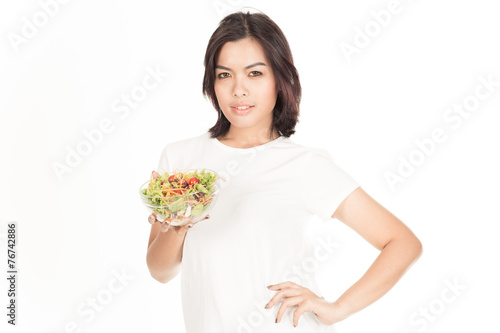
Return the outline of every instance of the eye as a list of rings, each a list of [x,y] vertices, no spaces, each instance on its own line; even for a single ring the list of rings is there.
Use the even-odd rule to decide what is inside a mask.
[[[253,71],[249,74],[254,74],[250,76],[260,76],[263,74],[261,72],[257,71]]]
[[[220,79],[227,77],[223,75],[225,75],[225,74],[229,75],[229,73],[223,72],[225,73],[221,73],[217,75],[218,78],[222,78]]]

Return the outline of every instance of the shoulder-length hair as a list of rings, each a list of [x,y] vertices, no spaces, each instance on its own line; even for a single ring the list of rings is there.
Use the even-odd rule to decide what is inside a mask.
[[[223,45],[227,42],[237,41],[248,37],[257,41],[263,49],[266,57],[271,64],[276,84],[277,98],[273,113],[273,118],[270,133],[278,132],[282,136],[289,137],[295,133],[295,129],[299,116],[299,106],[302,92],[298,73],[294,65],[291,51],[285,36],[276,23],[263,13],[245,13],[240,11],[229,15],[223,18],[209,40],[204,60],[205,71],[203,82],[203,94],[210,100],[218,114],[218,119],[215,125],[209,129],[210,135],[214,138],[225,135],[230,127],[230,123],[220,109],[214,87],[216,59]]]

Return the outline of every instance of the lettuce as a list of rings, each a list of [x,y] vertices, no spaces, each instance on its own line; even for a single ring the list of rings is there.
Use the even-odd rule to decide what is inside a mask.
[[[157,213],[159,219],[182,217],[185,215],[188,205],[192,207],[189,218],[196,218],[205,212],[213,200],[214,193],[216,189],[215,183],[218,176],[214,173],[203,168],[201,171],[196,170],[185,173],[177,172],[177,174],[184,174],[183,179],[187,181],[195,176],[200,182],[191,187],[187,190],[183,190],[184,195],[166,196],[167,192],[163,192],[164,190],[181,187],[179,183],[167,181],[171,174],[166,172],[151,180],[146,188],[142,189],[141,192],[144,195],[143,200],[149,204],[149,207]],[[204,203],[209,200],[211,202]]]

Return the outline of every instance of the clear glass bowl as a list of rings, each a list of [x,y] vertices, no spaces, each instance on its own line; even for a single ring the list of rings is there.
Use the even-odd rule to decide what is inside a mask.
[[[158,220],[162,221],[169,220],[172,226],[181,226],[190,223],[196,223],[206,218],[214,206],[221,188],[218,178],[211,186],[207,188],[208,194],[199,191],[186,194],[182,194],[165,197],[153,196],[147,196],[141,192],[148,187],[151,180],[146,181],[139,189],[141,200],[150,213],[155,212]],[[206,169],[205,170],[217,175],[214,171]],[[157,204],[158,200],[162,203]]]

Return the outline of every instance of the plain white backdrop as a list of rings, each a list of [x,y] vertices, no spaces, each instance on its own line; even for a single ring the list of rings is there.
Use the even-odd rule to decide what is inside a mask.
[[[217,113],[202,95],[203,57],[210,36],[223,16],[244,6],[255,7],[270,16],[282,29],[290,44],[303,89],[300,123],[291,139],[300,144],[328,149],[338,164],[354,177],[370,195],[408,225],[424,244],[424,254],[391,291],[374,304],[336,325],[339,332],[379,332],[390,333],[495,331],[498,327],[499,270],[498,213],[499,159],[500,56],[498,12],[492,1],[409,1],[248,1],[244,0],[170,1],[38,1],[1,3],[0,84],[0,239],[2,268],[7,275],[6,235],[8,222],[18,222],[18,245],[17,326],[7,325],[7,308],[3,305],[1,326],[12,332],[184,332],[179,277],[165,285],[151,279],[145,261],[150,226],[136,191],[156,167],[162,149],[166,143],[202,134],[215,123]],[[318,281],[327,300],[333,301],[362,275],[379,252],[338,220],[311,221],[311,234],[328,234],[340,245],[329,259],[319,263]],[[7,305],[7,280],[1,278],[1,304]]]

